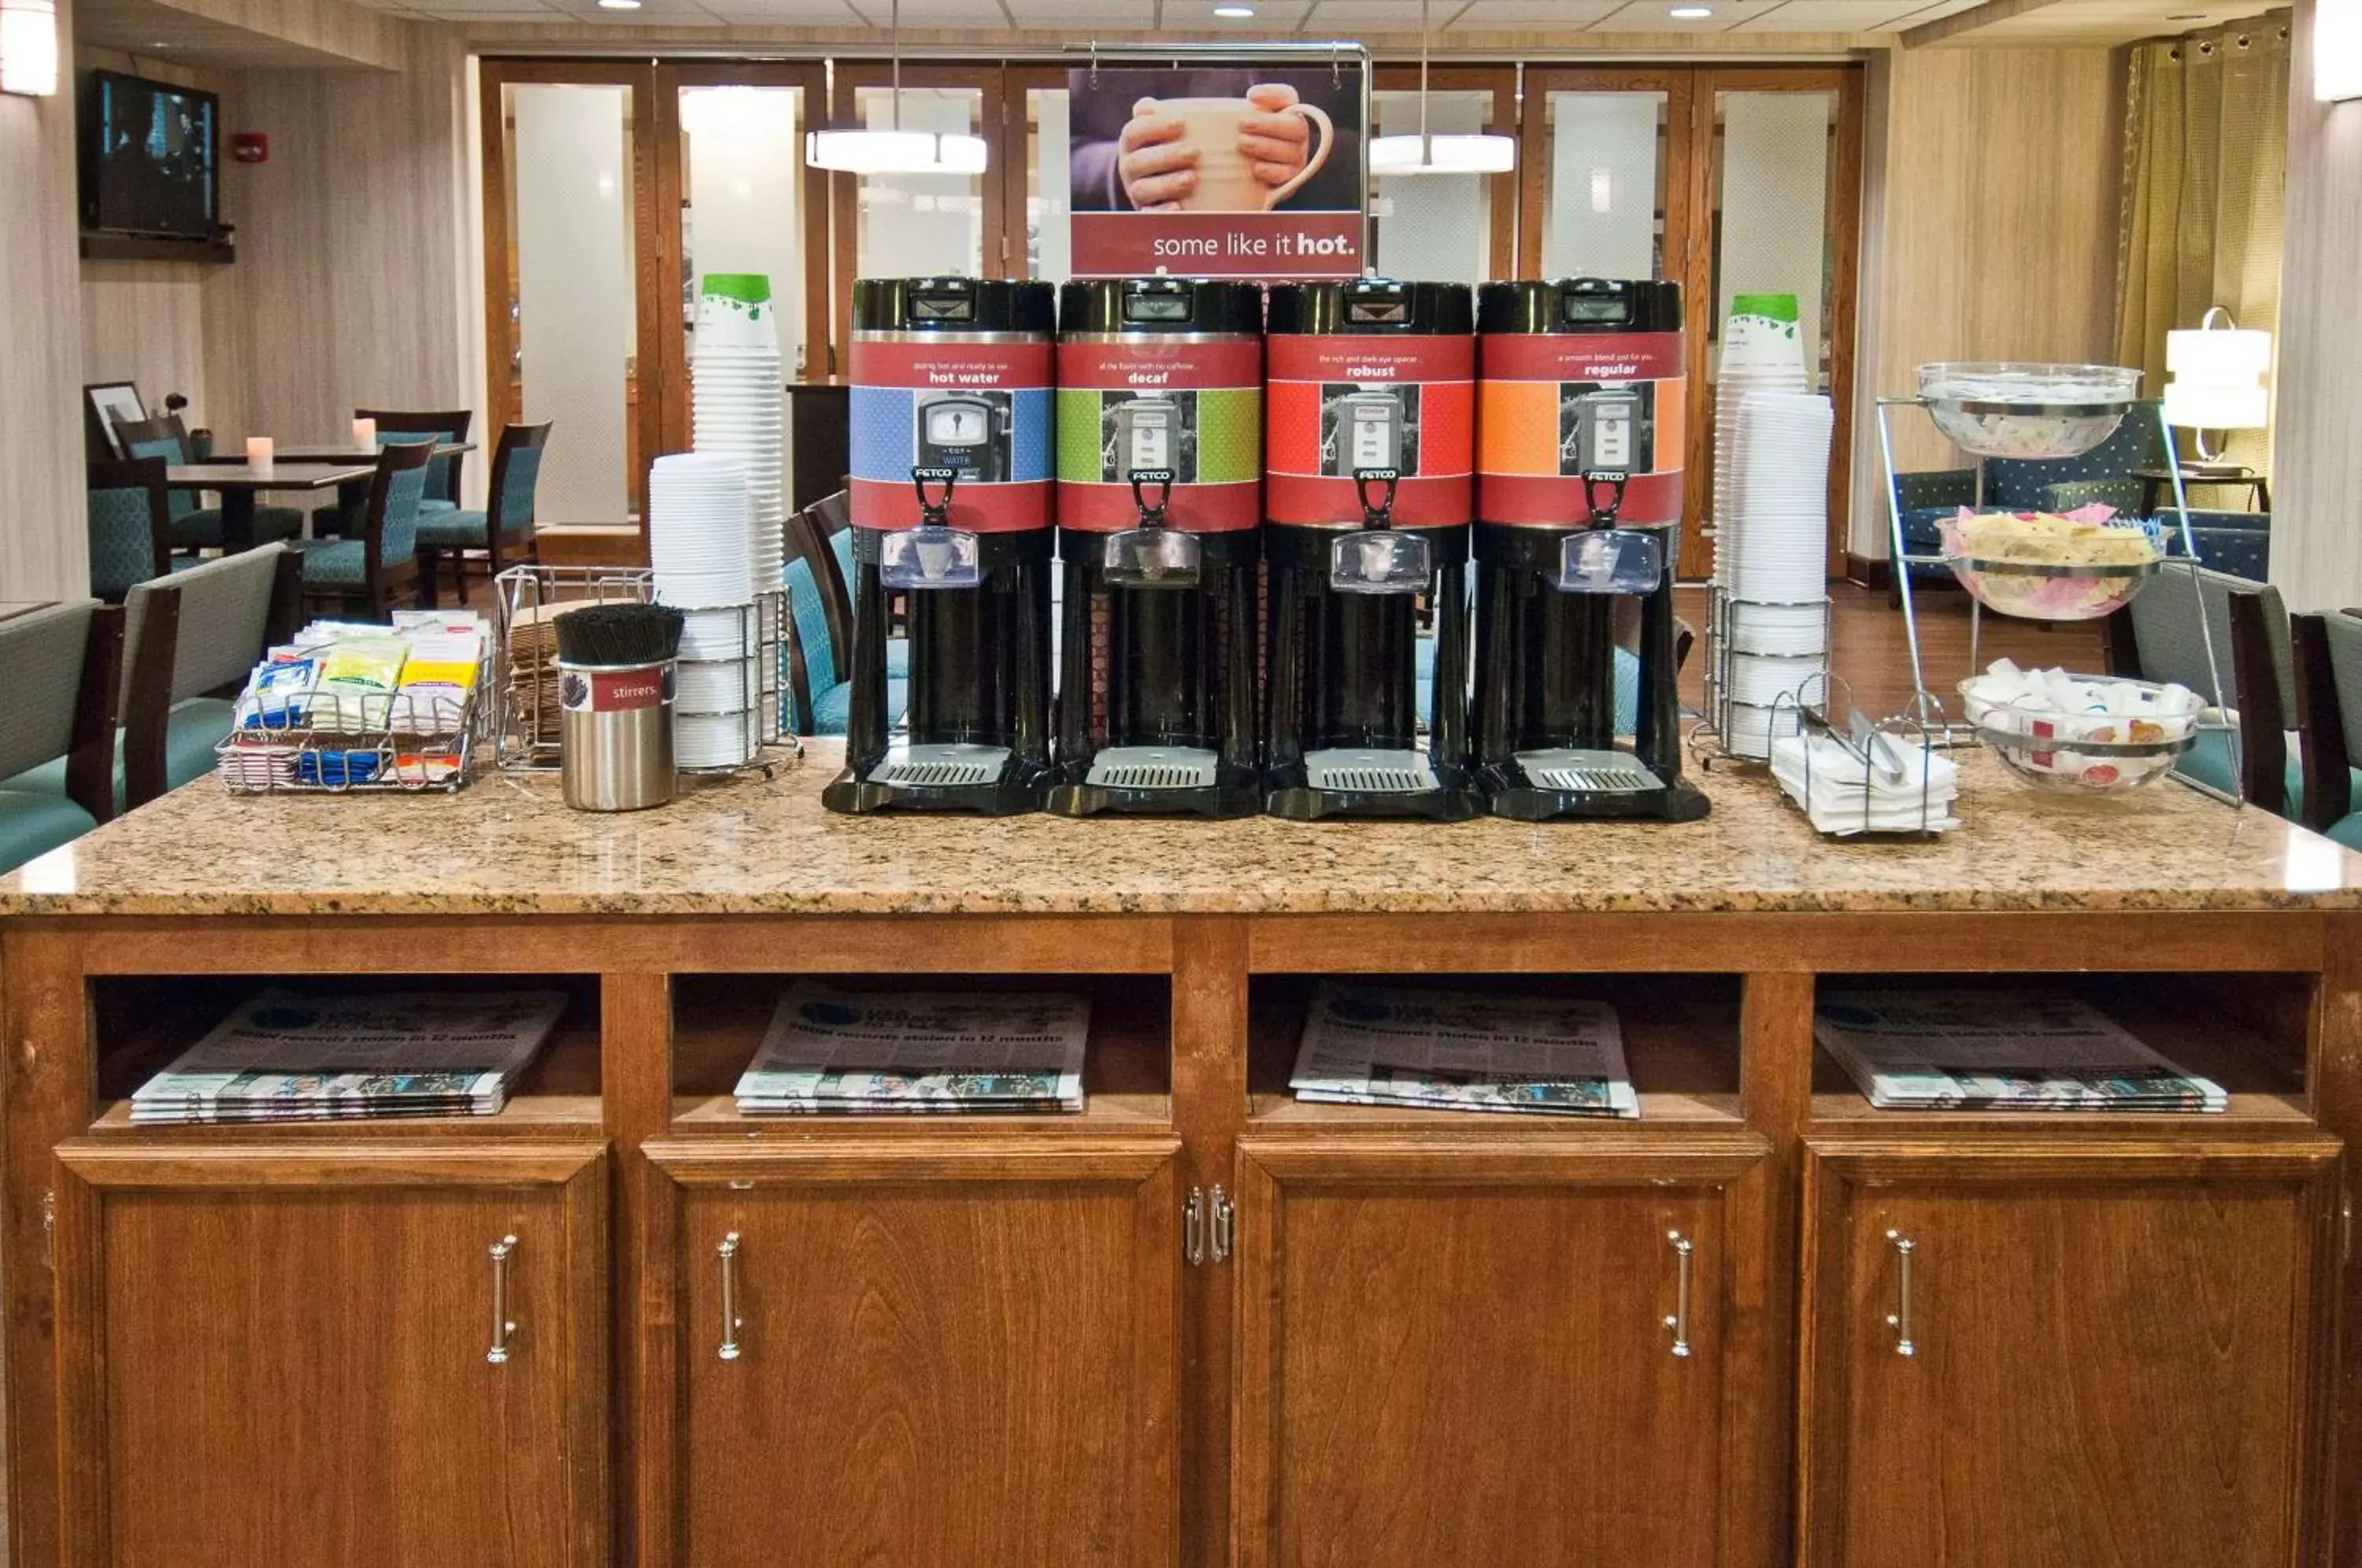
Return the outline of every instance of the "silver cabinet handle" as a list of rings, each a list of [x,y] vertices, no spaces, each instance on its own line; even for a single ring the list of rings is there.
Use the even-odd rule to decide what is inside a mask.
[[[1221,1186],[1217,1185],[1210,1191],[1210,1256],[1215,1264],[1226,1263],[1231,1256],[1234,1235],[1234,1207]]]
[[[721,1290],[722,1336],[717,1353],[722,1361],[734,1361],[740,1357],[742,1349],[740,1339],[743,1322],[737,1309],[736,1288],[736,1262],[740,1246],[739,1232],[733,1231],[726,1234],[718,1246]]]
[[[1887,1323],[1896,1331],[1895,1353],[1904,1357],[1915,1357],[1916,1349],[1913,1327],[1913,1272],[1916,1242],[1896,1230],[1890,1229],[1885,1235],[1897,1253],[1899,1275],[1897,1311],[1888,1317]]]
[[[491,1275],[492,1323],[491,1343],[486,1353],[486,1363],[497,1365],[506,1364],[510,1358],[510,1339],[518,1326],[509,1316],[509,1262],[518,1243],[516,1236],[512,1233],[489,1248]]]
[[[1204,1193],[1201,1188],[1192,1187],[1184,1207],[1184,1262],[1192,1266],[1202,1265],[1206,1255],[1205,1231],[1206,1216]]]
[[[1668,1240],[1675,1254],[1677,1277],[1675,1312],[1663,1320],[1664,1325],[1674,1332],[1670,1353],[1678,1359],[1691,1356],[1689,1327],[1691,1309],[1694,1242],[1676,1230],[1668,1231]]]

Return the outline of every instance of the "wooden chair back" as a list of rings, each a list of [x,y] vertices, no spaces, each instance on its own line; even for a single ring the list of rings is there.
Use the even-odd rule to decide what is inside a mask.
[[[472,411],[463,410],[439,412],[362,409],[354,410],[354,418],[372,420],[380,435],[435,436],[452,443],[466,443],[472,425]],[[427,498],[458,504],[461,496],[465,453],[434,459],[426,493]]]
[[[137,587],[125,602],[123,670],[117,707],[122,718],[126,804],[132,809],[168,791],[167,748],[171,710],[184,700],[210,693],[233,694],[271,646],[292,636],[300,612],[302,556],[274,542]]]
[[[487,548],[490,575],[496,579],[503,569],[503,537],[511,528],[522,526],[527,534],[517,560],[538,560],[538,551],[531,537],[540,467],[546,453],[553,425],[546,422],[536,425],[510,425],[503,427],[491,469],[486,518]]]
[[[2356,810],[2351,774],[2357,743],[2362,743],[2362,613],[2339,611],[2291,618],[2299,697],[2298,727],[2303,738],[2301,764],[2304,792],[2301,817],[2304,825],[2323,832]]]
[[[166,460],[157,458],[91,463],[87,475],[91,532],[91,567],[94,595],[111,602],[119,602],[137,582],[168,575],[171,569],[171,508]],[[141,544],[128,536],[116,537],[116,529],[127,526],[131,511],[142,513]]]
[[[66,795],[98,822],[108,821],[116,812],[113,774],[123,622],[122,609],[84,600],[50,605],[0,621],[0,668],[8,670],[9,700],[0,703],[0,777],[8,777],[62,757],[67,759]]]

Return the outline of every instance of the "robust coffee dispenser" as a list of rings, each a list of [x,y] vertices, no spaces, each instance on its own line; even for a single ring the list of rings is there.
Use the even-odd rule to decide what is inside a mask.
[[[1479,296],[1479,477],[1473,552],[1477,569],[1475,732],[1476,778],[1494,813],[1520,820],[1648,816],[1688,822],[1706,813],[1706,798],[1681,776],[1673,592],[1682,506],[1685,370],[1680,285],[1667,282],[1575,279],[1484,284]],[[1637,686],[1629,749],[1618,743],[1618,686]],[[1637,604],[1638,656],[1618,647],[1619,605]],[[1637,681],[1618,679],[1618,658],[1636,664]]]
[[[928,808],[1000,813],[1039,809],[1049,777],[1049,608],[1052,559],[1053,286],[1047,283],[931,278],[857,281],[853,288],[850,404],[855,611],[846,769],[822,791],[824,805],[843,812]],[[887,705],[888,602],[898,594],[908,603],[908,738],[889,741]]]
[[[1058,372],[1058,525],[1064,584],[1061,675],[1055,714],[1055,775],[1048,809],[1072,815],[1113,812],[1236,815],[1262,809],[1255,729],[1256,577],[1262,503],[1263,294],[1253,283],[1152,277],[1066,283],[1062,295]]]
[[[1335,815],[1463,818],[1482,808],[1469,784],[1466,704],[1468,654],[1465,568],[1473,508],[1473,310],[1467,286],[1370,278],[1274,288],[1268,315],[1265,559],[1268,565],[1269,668],[1265,746],[1266,809],[1298,821]],[[1419,736],[1422,686],[1431,712],[1424,745]],[[1433,615],[1432,642],[1418,635],[1422,606]]]

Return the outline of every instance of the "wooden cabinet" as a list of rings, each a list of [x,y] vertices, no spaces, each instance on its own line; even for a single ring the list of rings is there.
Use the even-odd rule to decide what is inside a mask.
[[[1246,1138],[1239,1158],[1232,1561],[1240,1568],[1430,1568],[1439,1563],[1514,1563],[1525,1568],[1622,1563],[1673,1568],[1714,1563],[1723,1422],[1724,1280],[1732,1242],[1723,1222],[1723,1189],[1760,1160],[1765,1145],[1749,1133],[1519,1141],[1470,1131],[1396,1142]]]
[[[1807,1144],[1803,1562],[1819,1568],[1944,1563],[1947,1568],[2023,1568],[2031,1563],[2116,1563],[2195,1568],[2283,1568],[2315,1558],[2310,1538],[2312,1405],[2326,1372],[2319,1351],[2335,1248],[2332,1229],[2334,1142],[2302,1137],[2249,1143],[2032,1143]]]
[[[1175,1137],[986,1137],[903,1128],[886,1139],[747,1145],[714,1141],[649,1145],[648,1158],[673,1187],[661,1227],[672,1236],[672,1385],[679,1460],[669,1561],[698,1567],[836,1568],[869,1563],[963,1568],[1162,1568],[1176,1561],[1177,1277],[1182,1267]]]
[[[417,1565],[421,1568],[588,1568],[608,1561],[606,1159],[600,1144],[152,1145],[81,1139],[57,1152],[55,1253],[61,1411],[62,1561],[78,1568]]]

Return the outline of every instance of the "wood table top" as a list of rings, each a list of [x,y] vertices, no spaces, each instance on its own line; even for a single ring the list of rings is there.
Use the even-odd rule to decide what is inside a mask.
[[[168,469],[167,480],[171,487],[213,490],[322,490],[370,479],[376,471],[374,461],[362,465],[296,462],[281,460],[259,470],[242,462],[172,465]]]

